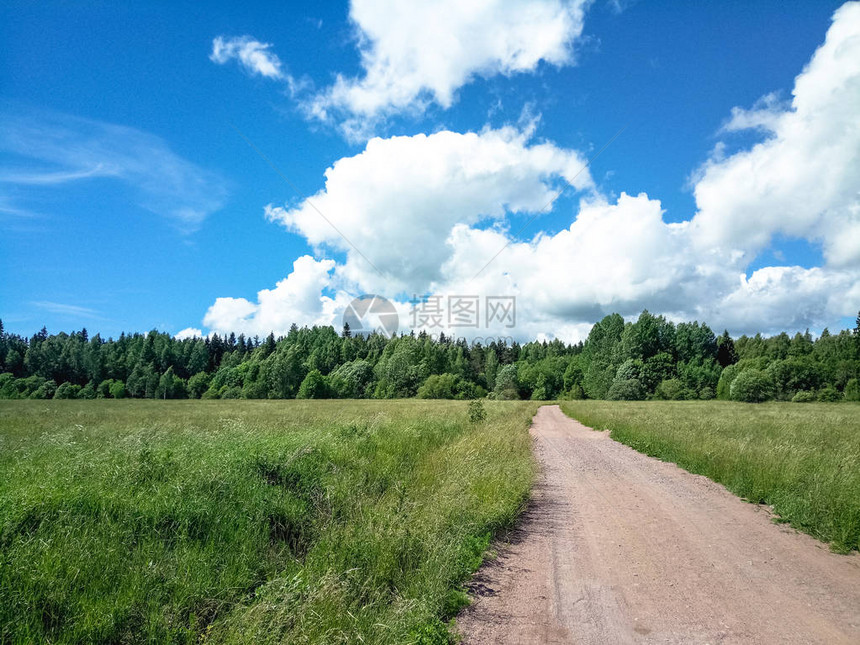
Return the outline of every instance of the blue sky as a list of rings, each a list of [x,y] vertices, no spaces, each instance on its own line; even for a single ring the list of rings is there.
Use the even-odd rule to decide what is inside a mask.
[[[480,21],[417,1],[410,16],[379,2],[364,0],[355,4],[290,2],[247,8],[230,3],[76,3],[8,2],[0,8],[0,260],[0,316],[11,332],[86,328],[113,336],[123,330],[282,331],[290,322],[339,324],[338,313],[350,296],[371,290],[404,301],[412,293],[516,294],[522,338],[544,335],[576,340],[598,316],[613,310],[630,316],[644,307],[677,318],[698,318],[737,332],[848,326],[860,304],[857,193],[859,99],[857,63],[839,63],[840,51],[857,45],[858,7],[834,2],[493,2]],[[511,244],[479,281],[470,280],[469,258],[489,258],[498,242]],[[794,82],[828,37],[835,54],[822,53],[806,85]],[[574,181],[572,168],[592,156],[623,127],[623,133]],[[357,252],[321,223],[317,207],[360,247]],[[838,146],[828,166],[808,152]],[[439,63],[453,42],[462,50],[446,67]],[[548,213],[537,204],[567,185]],[[792,193],[804,180],[827,189]],[[245,140],[249,140],[281,170],[277,174]],[[505,21],[521,12],[536,19]],[[790,173],[778,164],[793,159]]]

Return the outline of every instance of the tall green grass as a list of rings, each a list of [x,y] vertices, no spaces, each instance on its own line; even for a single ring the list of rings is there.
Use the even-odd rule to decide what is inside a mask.
[[[774,403],[758,405],[717,401],[705,402],[629,402],[571,401],[562,403],[563,412],[592,428],[611,430],[612,438],[646,454],[674,463],[691,472],[703,475],[726,486],[732,492],[752,502],[770,504],[781,519],[831,545],[834,550],[845,552],[860,548],[860,404],[804,404]]]
[[[490,402],[486,422],[470,423],[466,402],[270,401],[17,401],[0,403],[0,643],[147,642],[431,643],[448,641],[447,622],[466,599],[459,585],[478,565],[493,533],[511,524],[527,498],[534,471],[527,428],[536,404]]]

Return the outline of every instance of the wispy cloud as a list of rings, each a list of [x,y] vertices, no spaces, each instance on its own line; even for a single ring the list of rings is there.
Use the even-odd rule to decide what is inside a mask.
[[[263,43],[247,36],[225,38],[220,35],[213,40],[213,48],[209,59],[218,64],[224,64],[234,59],[251,75],[259,75],[273,79],[282,79],[286,78],[281,60],[269,49],[273,46],[269,43]]]
[[[44,172],[22,171],[4,171],[4,174],[0,174],[0,183],[43,185],[49,185],[65,183],[82,179],[103,176],[109,176],[116,173],[101,163],[89,169],[70,171],[48,171]]]
[[[75,182],[97,179],[109,179],[122,182],[131,190],[130,201],[135,205],[170,219],[183,232],[195,231],[207,216],[221,207],[228,196],[224,179],[216,173],[204,169],[174,153],[163,139],[138,129],[52,112],[25,113],[3,109],[0,113],[0,152],[5,153],[0,172],[0,186],[20,187],[15,203],[6,203],[7,208],[26,210],[26,201],[36,187],[49,188]]]
[[[31,301],[31,305],[48,312],[60,315],[76,318],[103,319],[102,315],[97,311],[93,309],[80,306],[48,301]]]

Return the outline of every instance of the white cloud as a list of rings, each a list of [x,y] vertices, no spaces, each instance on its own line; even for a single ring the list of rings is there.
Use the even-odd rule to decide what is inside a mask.
[[[455,224],[475,224],[487,220],[502,221],[507,212],[536,212],[549,204],[565,181],[572,182],[576,189],[589,190],[594,187],[583,157],[575,151],[562,149],[551,143],[529,143],[527,134],[511,127],[464,134],[444,131],[429,135],[370,140],[361,154],[339,160],[326,171],[326,188],[294,208],[266,207],[266,216],[303,235],[313,246],[325,245],[348,254],[346,264],[341,270],[344,277],[367,291],[424,291],[432,280],[439,280],[441,267],[450,257],[452,249],[445,244]],[[367,260],[382,273],[377,274]]]
[[[698,247],[742,252],[749,262],[778,233],[822,242],[828,265],[840,267],[860,267],[860,88],[860,3],[848,3],[836,11],[825,41],[796,80],[790,107],[781,106],[770,94],[751,111],[735,109],[726,129],[730,131],[752,127],[765,130],[768,138],[749,149],[727,157],[711,159],[703,168],[694,188],[698,210],[692,224]]]
[[[800,330],[807,328],[821,328],[840,316],[854,316],[860,304],[860,275],[856,272],[834,270],[818,267],[807,269],[797,266],[777,266],[760,268],[748,277],[740,274],[736,288],[727,294],[709,310],[714,315],[718,315],[722,325],[738,331],[754,333],[764,330],[776,331],[785,329]]]
[[[221,207],[227,196],[224,179],[217,174],[206,170],[175,154],[163,140],[153,135],[133,128],[51,112],[21,113],[8,111],[0,114],[0,148],[13,156],[17,165],[0,169],[0,185],[55,187],[74,182],[108,179],[122,182],[133,190],[134,198],[141,207],[170,219],[184,232],[194,231],[207,216]]]
[[[532,132],[509,128],[462,134],[451,132],[371,140],[361,154],[339,160],[326,173],[325,189],[294,208],[266,207],[266,215],[306,238],[310,244],[345,253],[342,264],[305,258],[275,290],[261,292],[257,304],[240,299],[218,299],[204,322],[247,331],[243,324],[287,325],[294,320],[340,324],[335,315],[350,293],[375,292],[389,296],[405,293],[516,295],[518,316],[516,329],[495,327],[456,331],[470,337],[509,334],[527,340],[543,334],[573,340],[583,338],[594,321],[613,310],[630,317],[645,308],[677,319],[698,319],[735,333],[824,327],[860,309],[860,30],[860,5],[854,2],[837,11],[825,41],[796,82],[790,107],[769,94],[750,111],[734,110],[724,132],[755,127],[768,135],[761,143],[729,155],[724,147],[702,168],[694,187],[699,210],[688,222],[665,223],[660,202],[643,193],[610,198],[597,192],[587,172],[573,179],[583,162],[581,154],[549,143],[531,143]],[[508,227],[510,213],[533,213],[550,201],[563,177],[583,192],[575,218],[557,234],[539,233],[531,239],[513,239]],[[748,273],[753,260],[777,233],[823,242],[826,263],[821,267],[769,266]],[[320,209],[383,273],[381,278],[311,206]],[[409,325],[408,306],[401,302],[402,325]],[[306,288],[281,289],[281,284],[299,282]],[[262,311],[277,308],[281,313],[266,319]],[[497,259],[481,270],[503,248]],[[224,313],[210,318],[216,308]]]
[[[273,46],[268,43],[262,43],[247,35],[243,36],[226,38],[221,36],[214,38],[210,60],[218,64],[224,64],[234,59],[251,75],[260,75],[270,79],[286,79],[287,75],[283,72],[283,66],[279,58],[269,49]]]
[[[333,115],[344,120],[343,129],[355,138],[366,134],[377,118],[398,111],[421,111],[432,101],[446,109],[454,103],[458,89],[478,76],[487,77],[534,71],[542,61],[557,66],[572,64],[573,58],[572,45],[582,32],[584,11],[590,0],[485,0],[481,2],[465,2],[458,0],[399,2],[395,0],[352,0],[349,15],[356,29],[363,76],[351,79],[338,74],[334,84],[309,101],[307,109],[314,116],[325,119]]]
[[[258,292],[256,303],[243,298],[221,297],[209,308],[202,323],[213,332],[222,333],[234,332],[249,335],[267,335],[271,332],[286,333],[293,322],[300,325],[333,324],[336,306],[335,300],[321,293],[329,285],[330,275],[335,266],[334,260],[316,260],[307,255],[298,258],[293,265],[293,271],[284,279],[278,282],[274,289],[265,289]]]
[[[71,318],[84,318],[101,319],[100,312],[90,308],[76,305],[46,301],[33,301],[32,305],[48,312]]]
[[[188,327],[176,333],[174,336],[177,340],[183,340],[191,338],[202,338],[203,334],[202,330],[198,328]]]

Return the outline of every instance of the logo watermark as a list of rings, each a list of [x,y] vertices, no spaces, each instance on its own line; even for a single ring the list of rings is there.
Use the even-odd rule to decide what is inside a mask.
[[[348,328],[351,334],[369,335],[375,332],[390,338],[397,334],[399,323],[399,317],[395,305],[387,299],[381,296],[373,294],[364,294],[352,300],[344,311],[343,318],[344,329]]]
[[[503,328],[510,329],[516,327],[516,296],[486,296],[482,298],[477,295],[428,295],[422,297],[414,296],[410,302],[412,306],[410,311],[412,328],[417,331],[422,330],[428,331],[448,329],[450,330]]]
[[[451,294],[415,296],[410,300],[409,320],[411,332],[437,340],[488,344],[496,342],[505,344],[514,343],[514,337],[505,334],[505,330],[514,329],[517,319],[516,296],[488,296]],[[385,297],[375,294],[365,294],[353,299],[345,309],[343,315],[343,326],[350,334],[367,335],[375,333],[391,338],[397,334],[400,322],[396,304]]]

